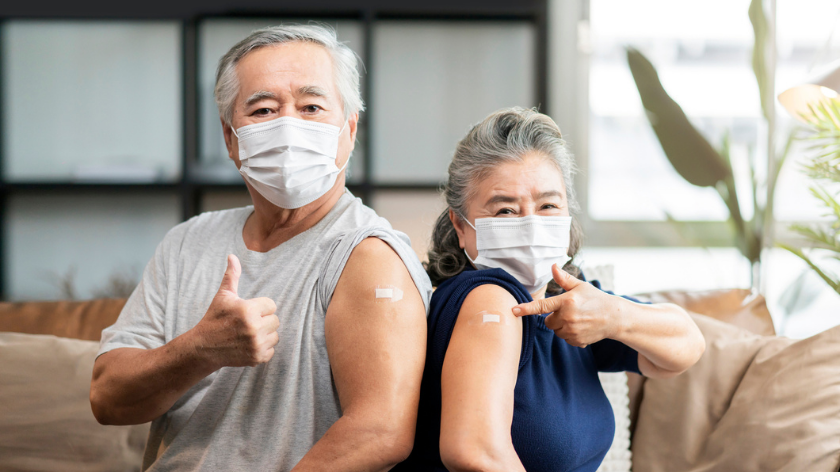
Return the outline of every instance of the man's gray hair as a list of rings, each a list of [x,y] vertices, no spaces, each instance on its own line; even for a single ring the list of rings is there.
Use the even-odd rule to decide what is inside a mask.
[[[239,82],[236,69],[238,62],[250,52],[263,47],[291,42],[308,42],[320,45],[329,52],[333,62],[335,83],[342,100],[345,120],[353,114],[364,110],[364,104],[361,97],[360,88],[359,59],[355,52],[346,45],[338,41],[334,29],[327,25],[282,25],[255,30],[247,37],[232,47],[220,60],[216,73],[215,98],[220,114],[226,124],[231,125],[236,101],[239,91]]]

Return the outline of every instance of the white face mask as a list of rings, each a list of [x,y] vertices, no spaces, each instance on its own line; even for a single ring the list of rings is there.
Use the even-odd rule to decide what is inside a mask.
[[[266,122],[244,126],[234,131],[239,141],[240,174],[251,186],[271,203],[285,209],[299,208],[314,201],[324,195],[334,184],[339,173],[346,167],[350,157],[340,170],[335,164],[339,137],[344,129],[333,125],[308,121],[290,117],[283,117]]]
[[[515,278],[531,293],[535,293],[552,279],[551,266],[556,263],[561,269],[570,259],[567,253],[570,242],[571,217],[563,217],[530,215],[525,217],[509,218],[510,217],[476,219],[475,227],[465,218],[463,219],[476,230],[478,255],[475,260],[468,258],[478,269],[499,268],[503,269]]]

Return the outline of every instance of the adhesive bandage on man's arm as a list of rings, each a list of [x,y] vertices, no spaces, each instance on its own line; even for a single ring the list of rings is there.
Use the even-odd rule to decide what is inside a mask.
[[[400,301],[403,297],[403,292],[400,288],[390,285],[379,285],[375,287],[374,293],[375,299],[377,303],[394,302]]]

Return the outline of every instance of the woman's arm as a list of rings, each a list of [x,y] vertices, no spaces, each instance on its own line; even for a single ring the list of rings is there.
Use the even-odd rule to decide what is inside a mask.
[[[673,304],[656,304],[650,305],[635,303],[620,297],[612,296],[618,321],[615,334],[611,338],[619,341],[639,352],[638,365],[642,375],[652,378],[669,378],[680,374],[696,363],[705,351],[705,341],[698,327],[682,308]]]
[[[639,369],[644,376],[656,378],[666,378],[675,376],[685,371],[697,362],[705,350],[705,341],[698,327],[683,309],[674,304],[660,304],[648,305],[636,303],[617,296],[610,295],[562,271],[555,265],[553,269],[554,280],[567,292],[558,296],[519,305],[512,310],[518,316],[546,313],[551,313],[545,320],[545,325],[571,345],[581,347],[609,338],[622,342],[639,353]]]
[[[516,384],[522,339],[522,321],[512,315],[511,308],[517,304],[515,298],[501,287],[494,285],[482,285],[473,290],[462,304],[444,360],[441,379],[442,399],[440,446],[441,459],[449,471],[525,471],[512,445],[511,431],[514,403],[514,388]]]

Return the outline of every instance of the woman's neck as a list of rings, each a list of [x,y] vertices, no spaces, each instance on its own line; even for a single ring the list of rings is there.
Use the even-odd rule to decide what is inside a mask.
[[[546,288],[547,290],[547,285],[544,285],[543,287],[536,292],[532,293],[531,295],[534,300],[537,300],[545,298]]]

